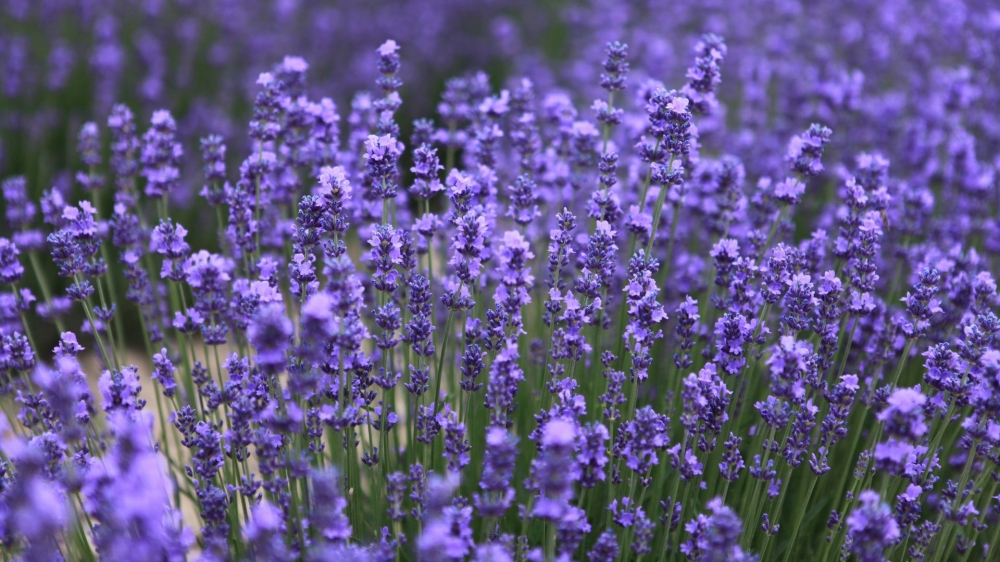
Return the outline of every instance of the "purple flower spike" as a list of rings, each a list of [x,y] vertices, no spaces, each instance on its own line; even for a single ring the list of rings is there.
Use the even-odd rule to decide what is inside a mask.
[[[175,141],[176,123],[168,110],[159,110],[153,113],[151,121],[151,127],[143,137],[141,154],[142,174],[147,180],[145,191],[149,198],[160,199],[168,195],[177,188],[180,180],[179,162],[183,152],[181,145]]]
[[[691,537],[681,545],[680,549],[689,560],[704,562],[750,562],[756,558],[752,555],[745,553],[739,545],[739,541],[742,530],[742,523],[734,511],[723,504],[719,497],[708,502],[709,515],[700,514],[684,526]]]
[[[859,494],[860,505],[847,517],[847,527],[849,536],[852,540],[850,550],[862,562],[883,562],[885,550],[895,544],[900,535],[899,527],[890,507],[884,503],[878,494],[870,489]]]
[[[531,465],[531,487],[537,494],[531,516],[554,522],[561,520],[570,510],[569,502],[573,495],[573,484],[579,477],[579,470],[572,457],[578,431],[576,425],[572,422],[557,418],[548,422],[542,431],[541,440],[541,452]]]
[[[24,269],[17,256],[20,254],[18,247],[7,238],[0,238],[0,283],[5,284],[10,284],[17,283],[23,275]]]
[[[279,302],[274,302],[261,307],[254,316],[249,326],[247,335],[257,352],[257,363],[266,370],[273,373],[280,372],[284,367],[287,361],[286,352],[293,329],[291,321],[287,318],[283,304]]]

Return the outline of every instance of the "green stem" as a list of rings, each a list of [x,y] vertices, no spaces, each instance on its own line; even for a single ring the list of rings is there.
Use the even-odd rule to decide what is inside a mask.
[[[51,308],[52,298],[52,292],[46,275],[36,252],[31,250],[28,255],[35,277],[42,292],[45,303]],[[55,315],[54,322],[60,334],[66,331],[64,322],[61,316]]]

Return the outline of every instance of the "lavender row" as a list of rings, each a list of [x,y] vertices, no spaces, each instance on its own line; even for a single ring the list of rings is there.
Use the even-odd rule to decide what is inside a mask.
[[[405,139],[398,120],[403,103],[400,46],[390,39],[376,50],[377,89],[342,118],[333,99],[309,97],[306,60],[289,56],[258,78],[247,151],[237,168],[221,135],[202,138],[198,224],[172,218],[171,200],[186,187],[190,162],[170,111],[156,110],[142,135],[133,111],[119,103],[101,125],[86,123],[78,134],[77,190],[53,187],[33,202],[24,176],[2,183],[10,237],[0,239],[0,274],[5,285],[0,388],[0,540],[6,553],[28,560],[118,558],[474,560],[787,560],[796,555],[828,560],[986,559],[996,538],[1000,389],[995,280],[996,181],[959,118],[940,123],[935,107],[912,119],[938,131],[925,150],[898,165],[883,154],[862,151],[827,169],[825,152],[843,132],[805,121],[778,152],[760,161],[734,151],[717,126],[727,108],[716,95],[730,49],[720,35],[706,34],[694,46],[694,60],[674,90],[654,79],[630,80],[629,48],[608,42],[598,77],[602,97],[580,107],[564,91],[542,89],[526,76],[497,91],[482,72],[448,80],[433,119],[417,119]],[[216,243],[197,251],[188,243],[189,228],[215,221]],[[31,332],[54,326],[61,335],[52,352],[36,347]],[[96,390],[82,365],[99,363]]]

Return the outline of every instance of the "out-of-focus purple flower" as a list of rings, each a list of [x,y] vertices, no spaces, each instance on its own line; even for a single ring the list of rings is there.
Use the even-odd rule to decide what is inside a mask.
[[[2,468],[4,486],[3,493],[3,506],[0,510],[0,520],[5,550],[12,547],[14,538],[21,538],[25,543],[25,549],[19,553],[25,560],[61,560],[62,556],[57,538],[69,519],[66,491],[60,482],[50,480],[46,473],[47,458],[42,441],[36,440],[26,443],[20,442],[21,437],[5,438],[5,455],[11,459],[18,473],[13,479],[7,473],[11,466],[4,462]],[[5,418],[0,424],[0,430],[11,431]]]
[[[187,258],[191,248],[184,239],[189,232],[181,224],[175,224],[170,218],[160,221],[159,225],[153,229],[150,235],[149,251],[162,255],[166,258],[161,269],[161,277],[175,281],[180,281],[184,279],[184,272],[180,262]]]
[[[83,125],[78,136],[78,143],[77,148],[82,164],[88,168],[88,172],[78,172],[76,178],[86,192],[100,188],[103,184],[103,178],[94,171],[101,162],[100,150],[101,152],[100,134],[96,123],[88,122]]]
[[[917,440],[927,433],[929,427],[925,424],[923,407],[927,399],[920,391],[919,387],[914,388],[901,388],[895,389],[888,399],[886,408],[877,415],[877,419],[883,422],[886,434]]]
[[[265,499],[251,509],[251,517],[246,526],[244,532],[255,555],[261,558],[281,561],[291,559],[285,544],[283,533],[285,525],[282,512]]]
[[[191,532],[183,527],[179,509],[171,504],[173,481],[168,476],[168,465],[152,448],[152,419],[149,415],[134,417],[117,415],[110,418],[117,438],[116,443],[102,461],[92,463],[86,475],[83,486],[84,507],[91,518],[98,524],[94,539],[97,549],[103,556],[126,559],[132,556],[142,559],[171,559],[184,556],[194,538]]]
[[[927,268],[919,273],[917,282],[913,286],[913,293],[909,292],[900,300],[905,304],[910,321],[903,324],[903,331],[907,338],[914,339],[925,336],[931,324],[931,318],[935,315],[943,312],[939,299],[935,298],[941,279],[939,272],[935,269]]]
[[[511,204],[506,212],[506,216],[510,217],[519,225],[524,226],[529,224],[537,217],[541,215],[537,204],[538,196],[535,183],[528,174],[522,174],[515,179],[513,183],[508,189],[511,196]]]
[[[740,373],[746,364],[746,351],[744,347],[750,342],[756,320],[748,323],[743,315],[728,313],[718,320],[715,327],[716,344],[717,352],[712,360],[729,375],[735,375]]]
[[[455,232],[452,241],[453,253],[449,263],[455,267],[457,277],[467,285],[472,285],[475,279],[479,276],[482,265],[482,261],[486,238],[489,234],[489,228],[485,216],[474,209],[461,216],[454,218]]]
[[[151,127],[143,136],[140,161],[142,165],[142,175],[148,180],[144,191],[149,198],[160,199],[168,195],[177,188],[180,180],[179,161],[184,152],[180,144],[175,140],[176,124],[168,110],[157,110],[151,118]]]
[[[658,452],[664,449],[669,441],[666,429],[670,419],[653,411],[651,407],[646,406],[635,412],[635,418],[622,426],[621,444],[615,448],[625,460],[625,466],[636,472],[642,481],[643,485],[648,485],[648,479],[646,475],[650,468],[658,464]]]
[[[531,274],[531,261],[535,257],[527,240],[519,233],[515,231],[506,231],[504,235],[498,252],[499,264],[500,284],[494,296],[494,301],[509,315],[511,324],[515,327],[516,333],[521,332],[521,319],[520,314],[521,308],[531,302],[529,292],[534,283],[534,278]]]
[[[577,462],[581,471],[581,487],[590,488],[596,486],[597,482],[602,482],[606,480],[606,472],[605,467],[609,460],[606,451],[606,443],[610,436],[607,428],[599,422],[595,422],[580,426],[579,447],[577,453]]]
[[[133,114],[127,106],[117,103],[112,109],[107,121],[108,128],[111,133],[111,157],[110,162],[114,177],[115,186],[119,193],[132,195],[136,187],[135,183],[138,172],[138,165],[140,145]]]
[[[884,551],[895,544],[900,535],[898,523],[893,516],[891,508],[883,502],[878,493],[871,490],[865,490],[858,496],[859,505],[848,517],[846,522],[849,536],[851,540],[850,551],[857,556],[860,562],[881,562],[884,558]]]
[[[620,551],[615,533],[611,530],[607,530],[599,536],[592,549],[588,554],[588,559],[591,562],[612,562],[619,559]]]
[[[451,496],[458,485],[458,477],[450,472],[446,478],[434,477],[430,479],[427,485],[425,508],[425,523],[421,533],[417,540],[417,551],[420,559],[439,561],[464,559],[474,545],[472,530],[470,525],[472,518],[472,507],[451,504]]]
[[[805,184],[798,179],[793,177],[789,177],[779,182],[775,185],[773,193],[777,200],[789,205],[797,205],[805,191]]]
[[[124,366],[120,371],[104,371],[97,384],[102,397],[104,411],[110,415],[115,412],[120,412],[134,419],[138,416],[139,412],[145,405],[145,400],[139,397],[141,387],[139,381],[138,370],[136,366]]]
[[[504,429],[493,427],[487,430],[485,458],[479,486],[483,494],[476,494],[473,499],[474,504],[482,517],[501,517],[512,504],[514,496],[514,491],[511,480],[513,476],[514,466],[517,455],[517,438]]]
[[[780,336],[778,343],[772,347],[771,356],[766,360],[771,372],[771,388],[774,396],[787,399],[795,403],[801,403],[805,398],[805,390],[808,383],[812,367],[812,348],[808,341],[797,340],[791,335]]]
[[[531,488],[538,494],[535,500],[531,516],[558,523],[570,508],[569,502],[573,495],[573,484],[579,477],[579,470],[572,457],[577,435],[577,427],[571,422],[557,418],[548,422],[542,431],[539,456],[531,463]]]
[[[422,144],[413,151],[414,166],[409,169],[414,176],[414,183],[409,192],[422,199],[428,199],[436,193],[445,189],[439,178],[439,172],[445,168],[440,163],[436,149],[426,144]]]
[[[280,372],[287,362],[286,353],[293,330],[292,322],[287,318],[283,304],[279,302],[272,302],[261,307],[252,318],[248,329],[247,336],[257,353],[257,363],[264,369],[270,372]]]
[[[260,143],[275,140],[281,130],[280,118],[282,97],[280,91],[282,84],[272,73],[266,72],[260,74],[256,82],[262,88],[255,100],[253,112],[253,119],[250,123],[250,138]]]
[[[674,360],[675,366],[679,369],[688,369],[693,363],[689,352],[694,346],[694,338],[697,328],[698,321],[700,318],[697,301],[688,295],[683,302],[678,305],[677,312],[677,323],[676,332],[680,343],[678,344],[679,350],[674,356]]]
[[[20,254],[18,247],[7,238],[0,238],[0,283],[7,284],[17,283],[23,275],[24,269],[17,256]]]
[[[37,213],[37,205],[28,197],[26,180],[24,176],[15,176],[3,180],[2,189],[5,206],[5,215],[11,229],[20,230],[29,226],[34,220]]]
[[[818,449],[819,457],[813,454],[810,463],[810,468],[817,474],[823,474],[831,469],[827,462],[831,446],[848,434],[847,422],[855,396],[859,388],[857,375],[844,374],[834,387],[825,392],[825,396],[830,405],[827,417],[821,422],[820,445]]]
[[[402,86],[402,82],[395,76],[400,67],[400,58],[398,54],[400,48],[396,41],[389,39],[379,46],[376,52],[379,58],[377,65],[377,70],[381,76],[378,83],[386,95],[397,90]]]
[[[721,498],[716,498],[708,502],[709,515],[700,514],[684,526],[690,537],[680,547],[681,552],[685,554],[689,560],[705,562],[748,562],[755,559],[752,555],[746,554],[738,544],[742,530],[742,523],[734,511],[722,503]]]
[[[684,407],[680,420],[682,425],[690,434],[699,436],[699,448],[703,451],[715,450],[715,438],[721,430],[723,425],[729,418],[726,410],[729,404],[729,397],[732,393],[726,386],[713,363],[707,363],[697,374],[692,373],[683,380],[682,398]]]
[[[342,511],[349,505],[341,492],[341,482],[337,472],[331,469],[324,471],[313,471],[311,476],[312,492],[310,498],[312,502],[309,522],[325,542],[337,543],[343,543],[349,540],[352,530],[349,519]]]
[[[225,199],[224,183],[226,179],[226,153],[227,149],[222,137],[218,135],[210,135],[200,140],[203,162],[203,171],[205,183],[200,193],[210,204],[215,205],[223,203]]]

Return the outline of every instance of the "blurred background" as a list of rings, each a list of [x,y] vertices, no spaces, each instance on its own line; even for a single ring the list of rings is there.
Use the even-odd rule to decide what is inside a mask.
[[[376,90],[375,49],[388,37],[401,44],[403,106],[397,117],[406,140],[416,117],[436,117],[436,106],[448,77],[485,71],[491,89],[498,90],[525,76],[533,79],[543,107],[555,98],[571,100],[581,119],[593,119],[590,102],[604,96],[598,85],[605,44],[616,39],[628,44],[631,69],[626,107],[636,108],[652,83],[680,87],[699,36],[709,31],[723,36],[728,46],[720,91],[721,111],[700,123],[703,153],[740,155],[752,179],[780,168],[789,137],[815,120],[835,130],[827,162],[849,162],[861,151],[877,151],[892,161],[892,175],[933,186],[958,181],[963,189],[992,191],[1000,164],[1000,91],[995,82],[1000,73],[1000,8],[994,0],[908,2],[760,0],[733,1],[397,0],[362,2],[303,0],[0,0],[0,179],[23,175],[32,198],[55,186],[73,202],[82,196],[72,177],[81,169],[76,138],[83,123],[93,120],[103,128],[113,103],[124,102],[133,109],[142,132],[154,110],[166,108],[174,115],[185,152],[182,190],[171,197],[172,215],[187,225],[203,224],[196,194],[203,184],[198,139],[209,133],[221,134],[228,145],[230,170],[249,153],[247,130],[259,72],[269,70],[286,55],[302,56],[309,64],[307,93],[313,100],[328,95],[337,105],[343,132],[359,91]],[[212,248],[217,243],[211,229],[192,229],[191,246]],[[110,211],[110,197],[103,198],[102,217]]]

